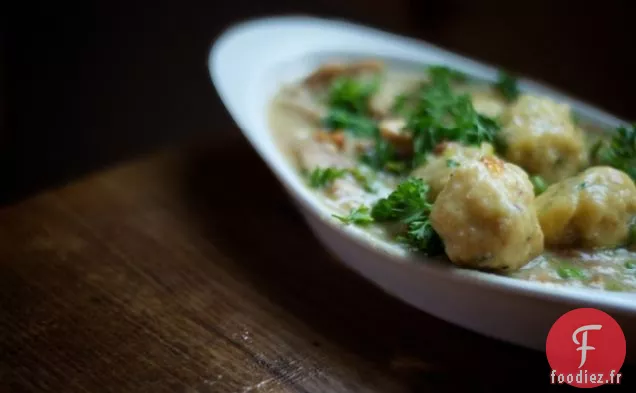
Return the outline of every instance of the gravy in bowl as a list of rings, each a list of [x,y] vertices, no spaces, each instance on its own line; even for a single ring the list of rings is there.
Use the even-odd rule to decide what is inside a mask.
[[[502,73],[496,84],[474,80],[443,66],[432,66],[417,72],[387,69],[381,61],[368,61],[324,64],[305,79],[281,89],[271,102],[270,123],[276,144],[342,225],[358,225],[383,242],[396,242],[415,253],[437,256],[464,268],[476,269],[551,285],[586,287],[612,291],[636,292],[636,252],[631,249],[635,242],[636,190],[633,168],[636,130],[626,127],[608,132],[578,119],[567,105],[542,96],[519,92],[515,79]]]

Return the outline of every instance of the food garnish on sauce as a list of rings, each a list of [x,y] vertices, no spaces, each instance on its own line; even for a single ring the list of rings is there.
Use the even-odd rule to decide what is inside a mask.
[[[599,127],[581,122],[568,105],[547,97],[521,92],[514,77],[502,71],[495,83],[476,80],[444,66],[430,66],[419,72],[392,71],[376,60],[324,64],[302,81],[282,88],[273,100],[270,119],[276,142],[310,186],[343,225],[358,225],[382,241],[397,242],[412,251],[441,258],[463,267],[483,270],[527,280],[559,285],[636,292],[636,127],[621,127],[608,133],[598,132]]]

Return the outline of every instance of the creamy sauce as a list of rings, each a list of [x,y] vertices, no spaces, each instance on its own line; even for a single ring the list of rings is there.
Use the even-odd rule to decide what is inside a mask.
[[[575,250],[564,252],[547,251],[533,260],[516,272],[509,273],[510,276],[531,281],[536,281],[578,287],[588,287],[613,291],[623,291],[636,292],[636,252],[622,249],[587,252]]]
[[[620,248],[612,250],[584,251],[573,250],[561,251],[545,251],[518,270],[510,273],[501,273],[514,278],[545,283],[549,285],[563,285],[575,287],[585,287],[615,291],[636,292],[636,252]],[[292,166],[299,168],[299,176],[307,172],[309,164],[303,164],[303,160],[315,159],[301,147],[304,142],[310,148],[323,145],[315,141],[316,132],[321,129],[320,119],[326,109],[318,102],[312,102],[309,94],[293,90],[298,86],[283,88],[272,102],[270,112],[270,127],[275,141]],[[372,176],[369,184],[371,191],[363,189],[352,176],[346,176],[336,181],[332,186],[317,191],[322,197],[323,202],[334,214],[345,214],[360,205],[368,205],[389,194],[405,178],[385,173],[378,173]],[[386,74],[379,92],[372,102],[381,110],[388,108],[393,97],[409,89],[423,79],[421,74],[390,72]],[[480,112],[496,115],[502,112],[502,103],[492,99],[494,94],[490,88],[461,87],[467,92],[474,93],[474,106]],[[322,160],[337,165],[341,159],[345,168],[350,160],[355,160],[355,147],[350,140],[345,140],[342,151],[317,151],[314,166]],[[369,225],[368,230],[378,237],[379,241],[394,241],[395,233],[391,226]],[[598,139],[598,133],[589,132],[593,126],[583,125],[591,140]]]

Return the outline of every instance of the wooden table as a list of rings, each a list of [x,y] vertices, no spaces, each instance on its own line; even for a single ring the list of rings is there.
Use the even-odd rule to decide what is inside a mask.
[[[272,175],[237,133],[143,158],[0,210],[0,391],[5,392],[226,392],[230,393],[267,392],[370,392],[479,391],[522,386],[547,387],[549,368],[544,355],[482,337],[436,319],[391,298],[332,259],[314,239]]]

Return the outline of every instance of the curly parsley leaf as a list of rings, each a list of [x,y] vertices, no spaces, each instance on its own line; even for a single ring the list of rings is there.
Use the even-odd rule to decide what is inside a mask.
[[[398,240],[415,250],[423,251],[430,256],[443,254],[444,250],[443,242],[437,233],[436,233],[428,219],[424,219],[410,223],[407,227],[407,231],[405,235],[398,236]]]
[[[333,215],[345,224],[367,225],[373,222],[384,223],[403,223],[403,231],[398,235],[397,239],[412,249],[424,252],[429,255],[438,255],[444,252],[443,242],[433,228],[429,218],[432,206],[427,200],[429,186],[420,179],[409,178],[403,182],[388,196],[376,202],[371,209],[363,205],[354,209],[346,216]]]
[[[416,98],[416,102],[413,109],[407,117],[407,127],[413,134],[413,148],[414,156],[413,165],[419,165],[429,152],[433,151],[438,144],[444,141],[456,141],[469,145],[478,145],[484,142],[494,143],[500,127],[496,120],[478,113],[473,106],[470,96],[466,94],[455,95],[450,86],[450,81],[454,78],[453,74],[443,68],[433,68],[434,73],[429,71],[430,83],[424,85]]]
[[[409,168],[405,162],[403,161],[387,161],[384,166],[385,170],[391,173],[400,175],[403,174],[409,170]]]
[[[326,187],[330,185],[336,180],[343,177],[348,174],[367,192],[372,193],[377,192],[372,186],[372,182],[371,175],[364,172],[358,168],[344,168],[342,169],[331,167],[325,168],[316,168],[308,174],[310,187],[317,189]]]
[[[374,193],[375,191],[371,184],[372,181],[369,175],[366,174],[358,168],[352,168],[348,170],[351,175],[363,189],[367,192]]]
[[[448,82],[464,82],[468,80],[468,76],[461,72],[450,68],[445,66],[435,65],[427,67],[427,72],[431,79],[442,80],[442,79]]]
[[[315,168],[309,175],[309,183],[312,188],[320,188],[328,186],[332,183],[337,179],[343,177],[347,173],[347,169],[341,169],[330,167],[326,168]]]
[[[355,136],[362,137],[368,136],[369,137],[374,135],[378,127],[376,122],[372,119],[368,117],[343,110],[343,109],[334,108],[329,110],[327,116],[323,118],[322,122],[325,127],[332,130],[341,129],[348,131]]]
[[[430,187],[420,179],[414,178],[409,178],[403,182],[387,197],[376,202],[371,211],[371,215],[376,222],[398,222],[405,225],[405,232],[399,235],[398,239],[412,248],[434,255],[442,252],[443,246],[439,237],[432,227],[429,218],[432,206],[427,200]]]
[[[385,170],[388,164],[396,159],[396,153],[394,147],[386,140],[381,135],[379,129],[374,132],[374,143],[373,148],[365,152],[361,155],[360,160],[365,164],[376,170]]]
[[[348,77],[341,77],[335,80],[331,85],[328,92],[328,104],[331,108],[335,108],[355,114],[364,115],[368,113],[369,101],[373,94],[378,90],[380,82],[379,76],[366,80],[362,80],[358,78]]]
[[[449,168],[456,168],[460,166],[460,164],[458,161],[451,159],[447,159],[446,162],[446,166]]]
[[[329,91],[329,112],[322,122],[327,129],[343,129],[348,131],[356,137],[373,138],[374,142],[373,148],[361,155],[361,161],[376,170],[382,170],[386,162],[392,159],[395,155],[392,146],[381,137],[379,128],[376,120],[369,116],[369,100],[377,90],[379,83],[379,76],[368,81],[359,80],[349,77],[337,79],[332,85]]]
[[[371,224],[374,221],[370,214],[370,209],[366,206],[363,205],[358,207],[351,210],[347,216],[334,215],[332,216],[336,218],[345,224],[353,224],[363,226]]]
[[[500,70],[497,82],[496,81],[495,86],[499,92],[503,95],[506,100],[510,102],[516,100],[520,94],[520,91],[518,87],[518,80],[505,72],[501,71]]]
[[[484,142],[496,143],[500,126],[496,120],[483,115],[476,111],[468,94],[455,94],[450,87],[453,82],[465,81],[467,77],[462,73],[444,66],[432,66],[427,69],[429,80],[413,93],[404,94],[396,97],[392,112],[405,119],[407,124],[405,128],[412,136],[412,155],[406,159],[398,155],[391,143],[382,137],[376,120],[369,116],[369,100],[377,88],[377,78],[370,82],[349,77],[337,79],[329,90],[329,111],[322,124],[328,129],[346,129],[356,137],[373,138],[374,146],[362,154],[361,161],[376,170],[393,170],[399,166],[398,174],[421,164],[426,160],[426,156],[443,141],[456,141],[468,145],[478,145]]]
[[[592,147],[591,158],[599,165],[604,165],[611,166],[628,174],[632,179],[636,181],[636,123],[630,127],[618,127],[610,141],[600,141]]]
[[[474,108],[471,100],[468,95],[462,95],[458,97],[454,106],[449,109],[455,120],[455,125],[459,130],[459,141],[468,145],[478,145],[483,142],[493,142],[495,138],[496,133],[499,129],[498,123],[493,119],[478,113]]]
[[[369,103],[371,98],[379,88],[380,80],[380,76],[377,75],[371,78],[356,78],[349,76],[340,77],[333,81],[327,93],[328,114],[322,119],[322,123],[325,128],[333,130],[338,129],[343,129],[358,137],[371,137],[375,134],[377,127],[377,123],[369,114]]]
[[[398,185],[396,189],[387,197],[379,200],[373,207],[372,212],[373,217],[378,221],[402,221],[407,220],[412,216],[419,216],[422,212],[426,213],[430,212],[431,206],[427,201],[427,198],[430,187],[420,179],[414,178],[409,178]]]
[[[406,114],[407,107],[409,100],[409,98],[407,94],[397,94],[399,95],[395,96],[393,104],[391,108],[391,112],[395,114],[402,115]]]

